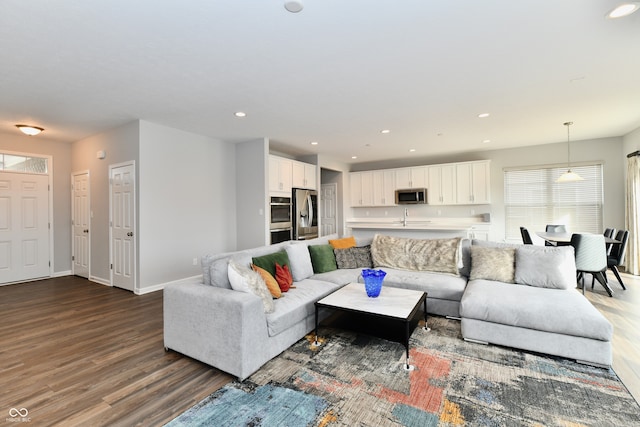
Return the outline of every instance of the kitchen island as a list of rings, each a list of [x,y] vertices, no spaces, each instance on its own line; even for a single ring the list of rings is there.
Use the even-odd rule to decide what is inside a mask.
[[[377,234],[382,234],[400,237],[423,238],[444,238],[461,237],[488,240],[491,224],[474,218],[438,218],[415,217],[411,218],[351,218],[346,221],[347,232],[358,238],[369,238]]]

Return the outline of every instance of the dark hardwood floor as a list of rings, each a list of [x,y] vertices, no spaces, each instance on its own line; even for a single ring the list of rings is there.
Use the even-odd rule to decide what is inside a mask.
[[[93,283],[81,278],[71,276],[0,287],[0,421],[8,417],[11,408],[26,408],[32,425],[132,426],[137,425],[152,426],[164,424],[228,382],[231,377],[209,366],[171,351],[164,352],[163,342],[162,291],[137,297],[130,292]]]
[[[138,296],[126,291],[99,285],[77,277],[71,276],[0,287],[0,415],[0,420],[9,417],[10,408],[27,408],[30,425],[101,426],[154,426],[164,424],[231,380],[230,376],[199,362],[171,351],[164,352],[163,343],[162,292]],[[588,288],[587,297],[614,325],[614,369],[638,401],[640,397],[640,345],[638,338],[640,327],[640,278],[624,274],[628,290],[622,292],[613,276],[609,277],[616,294],[611,299],[598,284],[593,292]]]

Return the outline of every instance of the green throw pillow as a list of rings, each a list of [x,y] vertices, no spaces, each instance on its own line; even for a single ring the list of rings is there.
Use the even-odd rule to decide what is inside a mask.
[[[324,245],[313,245],[308,247],[310,254],[311,260],[313,267],[314,273],[322,273],[332,271],[337,269],[336,261],[332,246],[328,244]]]
[[[257,266],[262,268],[270,273],[274,278],[276,275],[276,268],[275,266],[276,262],[282,266],[290,264],[289,259],[287,254],[285,250],[278,252],[266,255],[260,257],[256,257],[252,258],[252,263]]]

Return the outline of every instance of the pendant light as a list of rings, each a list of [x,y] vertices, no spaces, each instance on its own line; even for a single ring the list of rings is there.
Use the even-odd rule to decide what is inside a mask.
[[[584,178],[573,172],[572,172],[570,164],[570,133],[569,129],[573,122],[566,122],[562,123],[567,127],[567,148],[568,156],[567,154],[568,159],[567,164],[568,162],[568,168],[567,172],[561,175],[556,181],[558,183],[575,182],[584,180]]]

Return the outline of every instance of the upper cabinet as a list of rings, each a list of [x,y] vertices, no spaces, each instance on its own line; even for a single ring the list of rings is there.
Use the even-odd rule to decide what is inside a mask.
[[[317,169],[316,165],[306,163],[302,162],[294,161],[292,163],[292,185],[294,188],[317,189],[317,182],[316,173]]]
[[[405,168],[358,172],[350,172],[351,207],[395,206],[395,189],[427,188],[427,200],[430,205],[457,205],[490,204],[490,160]]]
[[[436,165],[428,167],[428,187],[427,196],[428,204],[435,205],[449,205],[456,204],[456,164],[446,164],[444,165]]]
[[[292,184],[292,160],[276,156],[270,155],[269,158],[269,189],[271,193],[284,193],[291,194]]]
[[[427,187],[427,166],[418,166],[420,167],[401,168],[395,170],[395,187],[398,189],[423,188]]]
[[[270,193],[281,193],[290,196],[292,191],[292,187],[298,188],[315,189],[317,188],[316,170],[317,171],[316,165],[304,163],[273,155],[269,155],[269,189]]]
[[[478,161],[476,162],[468,162],[456,164],[456,200],[457,204],[490,204],[490,161]]]

